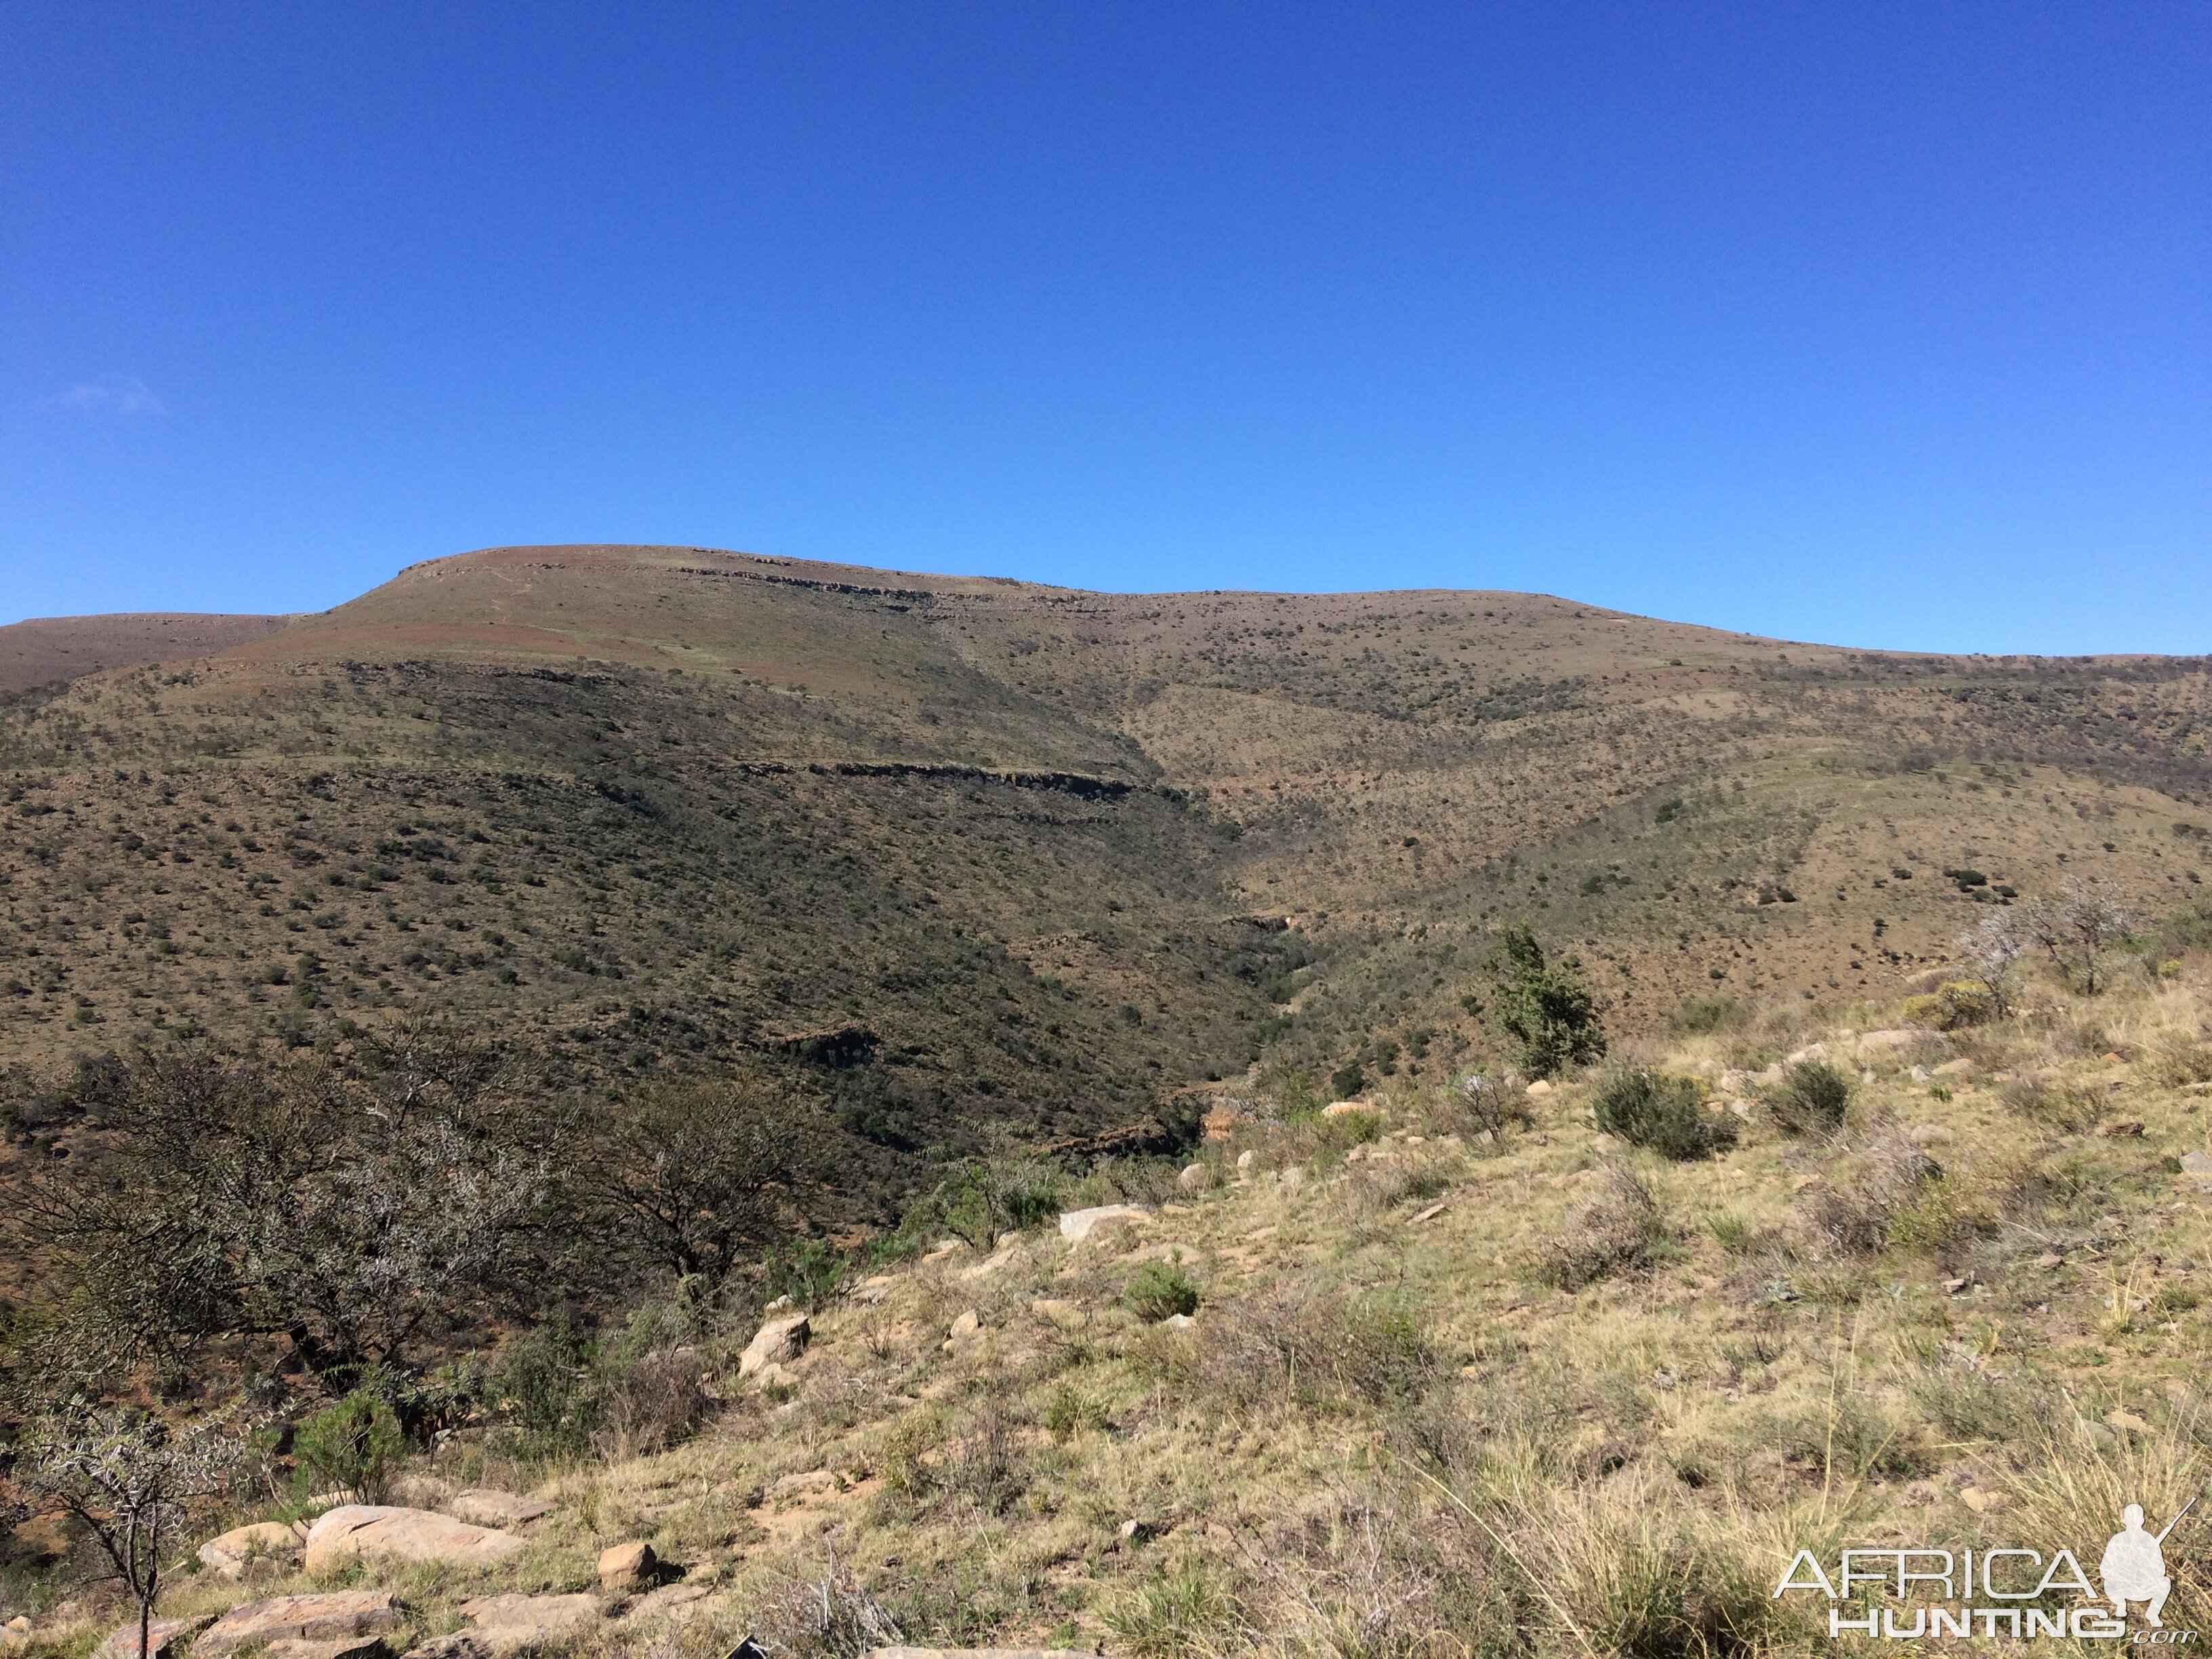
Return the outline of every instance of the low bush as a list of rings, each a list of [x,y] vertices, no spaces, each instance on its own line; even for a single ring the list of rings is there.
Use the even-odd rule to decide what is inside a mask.
[[[1620,1272],[1648,1265],[1668,1237],[1656,1198],[1638,1175],[1625,1164],[1613,1164],[1601,1174],[1596,1195],[1570,1215],[1566,1224],[1539,1255],[1535,1265],[1538,1279],[1564,1291],[1574,1291]]]
[[[1701,1108],[1699,1088],[1694,1079],[1667,1076],[1644,1067],[1614,1071],[1600,1080],[1592,1102],[1598,1127],[1604,1132],[1676,1161],[1690,1161],[1708,1157],[1735,1144],[1737,1132],[1731,1120],[1707,1115]]]
[[[1437,1375],[1439,1361],[1419,1322],[1397,1299],[1376,1294],[1358,1297],[1290,1284],[1227,1309],[1195,1328],[1205,1334],[1197,1351],[1193,1381],[1231,1404],[1249,1407],[1279,1402],[1327,1407],[1384,1405],[1421,1396]]]
[[[1970,980],[1944,982],[1934,993],[1908,997],[1900,1006],[1903,1018],[1909,1023],[1948,1032],[1983,1024],[1996,1017],[2000,1011],[1996,999],[1988,987]]]
[[[1943,1170],[1925,1152],[1902,1133],[1891,1131],[1875,1139],[1850,1157],[1838,1185],[1816,1188],[1808,1194],[1808,1218],[1814,1232],[1830,1253],[1846,1256],[1875,1255],[1892,1243],[1892,1225],[1930,1185],[1943,1180]]]
[[[2032,1077],[2020,1077],[2006,1082],[1999,1091],[1999,1098],[2008,1108],[2042,1127],[2078,1133],[2094,1126],[2103,1112],[2104,1102],[2095,1091]]]
[[[770,1301],[788,1295],[795,1305],[811,1313],[822,1310],[837,1300],[846,1290],[850,1268],[845,1258],[824,1240],[802,1239],[785,1247],[772,1247],[764,1259],[764,1288]]]
[[[1842,1124],[1850,1093],[1850,1082],[1840,1070],[1824,1060],[1814,1060],[1788,1066],[1782,1080],[1762,1096],[1763,1103],[1770,1115],[1785,1132],[1793,1135],[1832,1132]]]
[[[1179,1315],[1186,1316],[1195,1312],[1200,1302],[1199,1291],[1179,1265],[1164,1261],[1146,1263],[1131,1279],[1124,1291],[1124,1305],[1144,1322],[1155,1323]]]

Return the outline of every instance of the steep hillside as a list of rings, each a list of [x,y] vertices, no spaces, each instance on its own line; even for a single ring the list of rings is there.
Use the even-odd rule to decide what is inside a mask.
[[[1593,969],[1615,1030],[1650,1029],[1690,995],[1882,994],[1942,958],[1983,906],[2094,872],[2160,911],[2201,890],[2209,682],[2202,660],[1947,659],[1812,647],[1632,617],[1550,598],[1491,593],[1105,595],[673,548],[505,548],[415,567],[362,599],[190,664],[98,674],[15,703],[0,729],[7,791],[0,1056],[36,1062],[182,1030],[308,1038],[334,1020],[416,1004],[532,1024],[608,1079],[850,1026],[872,1036],[861,1071],[939,1127],[971,1111],[1062,1133],[1114,1122],[1261,1056],[1317,1075],[1358,1052],[1413,1067],[1490,1039],[1462,1001],[1495,925],[1521,919]]]

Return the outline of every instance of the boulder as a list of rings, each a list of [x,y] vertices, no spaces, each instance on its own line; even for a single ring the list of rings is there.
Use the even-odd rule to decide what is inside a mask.
[[[971,1340],[979,1335],[981,1328],[980,1314],[976,1309],[969,1308],[956,1316],[950,1325],[949,1336],[955,1341]]]
[[[1177,1184],[1179,1190],[1188,1194],[1201,1191],[1212,1185],[1212,1172],[1209,1165],[1200,1163],[1194,1163],[1183,1167],[1177,1175]]]
[[[598,1576],[602,1587],[611,1590],[626,1589],[651,1581],[658,1572],[659,1560],[651,1545],[640,1540],[611,1546],[601,1553],[598,1561]]]
[[[1080,1242],[1088,1238],[1101,1226],[1133,1224],[1150,1221],[1150,1212],[1139,1206],[1124,1204],[1116,1204],[1065,1212],[1059,1217],[1059,1226],[1061,1236],[1071,1242]]]
[[[554,1505],[544,1500],[527,1498],[493,1489],[478,1488],[461,1492],[445,1504],[446,1512],[462,1521],[478,1526],[513,1529],[525,1527],[550,1512]]]
[[[800,1314],[769,1321],[759,1328],[739,1358],[739,1376],[750,1377],[769,1364],[784,1365],[794,1361],[803,1353],[811,1337],[811,1322],[805,1315]]]
[[[204,1632],[193,1646],[198,1659],[228,1654],[249,1646],[283,1641],[328,1642],[375,1636],[398,1625],[402,1615],[392,1594],[384,1590],[359,1589],[313,1595],[269,1598],[234,1607]]]
[[[2179,1160],[2182,1173],[2193,1178],[2202,1179],[2212,1176],[2212,1154],[2199,1151],[2193,1151],[2181,1156]]]
[[[1554,1086],[1550,1081],[1540,1079],[1528,1084],[1525,1091],[1526,1097],[1532,1099],[1543,1099],[1554,1092]]]
[[[1322,1115],[1327,1119],[1364,1114],[1374,1114],[1377,1109],[1360,1102],[1350,1100],[1332,1102],[1322,1109]]]
[[[210,1622],[205,1617],[188,1619],[154,1620],[148,1629],[145,1651],[149,1659],[172,1659],[182,1651],[186,1642]],[[136,1659],[141,1651],[139,1624],[135,1618],[114,1632],[95,1650],[94,1659]]]
[[[501,1656],[551,1644],[598,1621],[601,1613],[596,1599],[586,1594],[537,1595],[507,1594],[472,1599],[463,1603],[459,1610],[492,1655]]]
[[[305,1565],[308,1572],[319,1574],[360,1558],[380,1556],[407,1561],[438,1562],[471,1569],[489,1566],[525,1547],[523,1540],[512,1533],[470,1523],[431,1511],[374,1505],[348,1505],[330,1511],[315,1522],[306,1540]]]
[[[297,1560],[301,1539],[290,1525],[276,1522],[262,1522],[241,1526],[208,1541],[198,1551],[198,1560],[212,1572],[223,1578],[236,1580],[244,1576],[250,1565],[261,1562],[288,1565]]]
[[[1256,1152],[1252,1149],[1247,1149],[1239,1152],[1236,1163],[1237,1169],[1240,1171],[1249,1171],[1256,1164]]]

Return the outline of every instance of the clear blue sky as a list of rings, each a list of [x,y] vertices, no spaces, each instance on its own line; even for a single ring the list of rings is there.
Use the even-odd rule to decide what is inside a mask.
[[[514,541],[656,540],[1110,587],[1516,587],[1792,637],[1937,649],[2212,651],[2212,3],[1884,3],[1166,4],[188,4],[10,0],[0,10],[0,619],[104,609],[319,609],[422,558]]]

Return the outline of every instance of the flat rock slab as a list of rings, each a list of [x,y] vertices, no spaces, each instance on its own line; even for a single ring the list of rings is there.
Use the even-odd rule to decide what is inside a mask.
[[[205,1618],[155,1620],[149,1628],[146,1651],[151,1659],[163,1659],[180,1653],[186,1641],[210,1622]],[[136,1620],[112,1633],[95,1651],[94,1659],[136,1659],[140,1651],[140,1628]]]
[[[678,1583],[663,1586],[638,1598],[623,1614],[624,1621],[642,1621],[664,1617],[687,1619],[706,1610],[703,1605],[717,1593],[714,1585]]]
[[[446,1513],[470,1524],[496,1528],[515,1528],[524,1527],[550,1513],[554,1506],[550,1502],[490,1489],[471,1489],[459,1493],[443,1505]]]
[[[301,1545],[301,1535],[287,1523],[263,1522],[240,1527],[214,1538],[201,1547],[197,1554],[201,1563],[220,1577],[234,1580],[242,1577],[252,1565],[260,1562],[288,1565],[298,1559]]]
[[[310,1530],[305,1548],[305,1565],[309,1573],[321,1573],[362,1557],[381,1556],[401,1560],[437,1562],[466,1567],[487,1567],[525,1547],[523,1540],[512,1533],[471,1524],[436,1512],[382,1506],[349,1505],[329,1511]]]
[[[1059,1228],[1062,1237],[1078,1242],[1089,1238],[1099,1226],[1146,1223],[1152,1218],[1150,1212],[1139,1206],[1127,1205],[1110,1205],[1061,1213],[1059,1218]]]
[[[282,1641],[333,1642],[377,1635],[398,1625],[402,1615],[390,1591],[363,1589],[266,1599],[235,1607],[204,1631],[193,1646],[198,1659],[232,1652],[249,1645]]]
[[[527,1595],[509,1594],[473,1599],[460,1605],[459,1613],[475,1627],[473,1632],[496,1656],[517,1652],[556,1641],[599,1621],[600,1612],[597,1599],[584,1594]]]
[[[367,1635],[318,1641],[298,1638],[284,1638],[271,1642],[260,1650],[259,1659],[382,1659],[387,1651],[381,1635]]]

